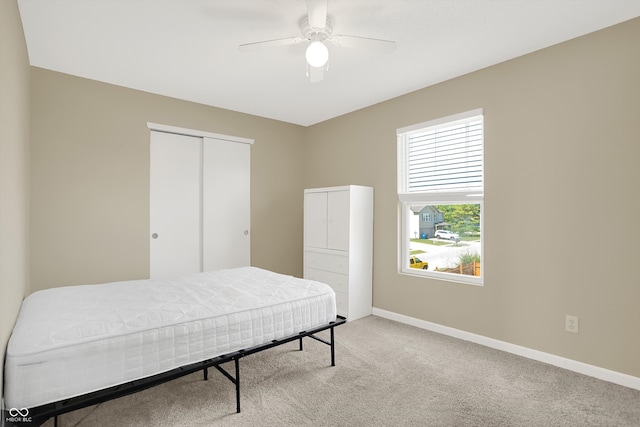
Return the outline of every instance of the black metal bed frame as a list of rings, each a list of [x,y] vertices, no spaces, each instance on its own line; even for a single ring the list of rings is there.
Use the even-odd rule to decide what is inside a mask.
[[[338,315],[336,320],[324,325],[283,338],[245,349],[239,350],[202,361],[172,369],[172,370],[107,388],[90,393],[36,407],[28,410],[28,415],[18,414],[12,414],[6,409],[1,413],[6,426],[38,426],[54,416],[54,425],[58,427],[58,415],[73,411],[138,392],[198,371],[203,370],[204,380],[208,380],[208,368],[214,367],[235,385],[236,393],[236,412],[240,414],[240,371],[239,360],[249,355],[297,340],[299,340],[299,351],[303,350],[303,337],[310,337],[331,347],[331,366],[335,366],[335,354],[334,327],[346,323],[346,318]],[[234,376],[225,369],[221,365],[230,361],[234,362]],[[325,330],[330,330],[330,337],[329,341],[314,335]]]

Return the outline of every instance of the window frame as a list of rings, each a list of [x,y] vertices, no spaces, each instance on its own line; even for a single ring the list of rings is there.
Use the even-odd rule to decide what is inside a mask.
[[[397,129],[398,203],[399,226],[398,231],[399,236],[398,255],[398,272],[402,274],[480,286],[484,285],[484,197],[484,116],[482,108],[433,120],[403,128]],[[409,154],[408,141],[411,134],[435,127],[447,127],[459,122],[470,121],[478,116],[482,118],[482,173],[482,186],[469,189],[458,189],[451,191],[438,191],[410,192],[408,174]],[[475,276],[411,268],[409,264],[410,252],[410,239],[411,217],[413,213],[410,208],[411,204],[438,205],[469,204],[480,204],[480,276]]]

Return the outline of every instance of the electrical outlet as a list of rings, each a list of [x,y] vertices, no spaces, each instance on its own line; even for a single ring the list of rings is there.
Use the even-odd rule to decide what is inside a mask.
[[[579,330],[579,320],[577,316],[567,315],[566,314],[565,323],[565,330],[568,332],[575,333],[577,334]]]

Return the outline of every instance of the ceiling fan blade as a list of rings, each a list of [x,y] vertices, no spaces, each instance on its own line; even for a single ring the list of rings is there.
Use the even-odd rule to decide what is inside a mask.
[[[335,46],[354,48],[360,48],[382,53],[392,53],[395,49],[396,43],[393,41],[346,35],[334,35],[327,39],[328,41],[332,42]]]
[[[307,64],[307,74],[309,78],[309,81],[313,83],[322,81],[324,78],[324,74],[326,66],[318,67],[314,67]]]
[[[305,40],[305,39],[298,37],[290,37],[286,38],[278,39],[242,44],[238,46],[239,51],[246,52],[252,51],[278,46],[283,46],[297,44]]]
[[[309,27],[317,29],[321,29],[325,28],[326,24],[327,16],[327,6],[328,0],[307,0],[307,4]]]

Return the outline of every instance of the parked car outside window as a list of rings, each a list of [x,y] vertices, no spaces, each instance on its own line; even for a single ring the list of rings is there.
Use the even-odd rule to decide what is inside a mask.
[[[427,270],[428,268],[428,262],[426,261],[421,260],[418,258],[414,256],[410,256],[409,259],[409,266],[412,268],[423,269]]]
[[[459,240],[459,235],[449,230],[437,230],[435,233],[434,238],[444,239],[449,240]]]

